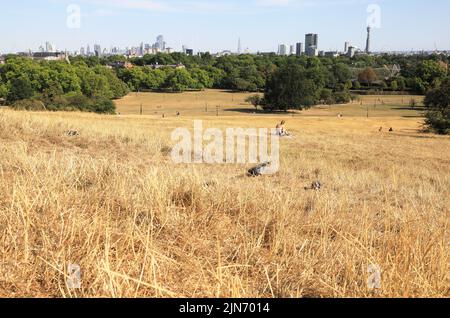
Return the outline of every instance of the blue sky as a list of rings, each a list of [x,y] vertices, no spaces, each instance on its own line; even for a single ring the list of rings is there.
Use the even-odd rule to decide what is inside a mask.
[[[179,50],[184,43],[197,50],[209,50],[213,52],[229,49],[236,51],[239,36],[243,47],[253,51],[276,51],[279,43],[291,44],[304,41],[304,33],[318,33],[320,50],[343,50],[345,40],[363,49],[365,42],[367,20],[372,13],[367,12],[369,5],[378,5],[380,10],[380,27],[373,30],[372,50],[434,50],[436,45],[439,50],[450,50],[450,20],[448,16],[450,9],[450,1],[446,0],[258,0],[53,0],[3,0],[1,4],[0,35],[0,52],[14,52],[29,49],[35,50],[47,41],[55,44],[58,49],[78,50],[83,45],[97,43],[108,48],[112,45],[121,47],[136,46],[141,42],[153,43],[158,34],[163,34],[169,46]],[[81,28],[67,28],[67,6],[75,3],[81,10]]]

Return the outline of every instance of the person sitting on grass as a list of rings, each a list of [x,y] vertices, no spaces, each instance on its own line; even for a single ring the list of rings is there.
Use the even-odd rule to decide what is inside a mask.
[[[276,127],[277,133],[277,135],[281,137],[285,136],[289,136],[290,135],[285,128],[285,123],[287,123],[283,120],[279,125],[278,123]]]

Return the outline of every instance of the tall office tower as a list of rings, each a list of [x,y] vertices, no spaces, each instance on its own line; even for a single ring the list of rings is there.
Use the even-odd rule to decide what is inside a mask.
[[[95,44],[94,47],[94,52],[95,56],[97,56],[98,57],[102,55],[101,46],[99,44]]]
[[[344,51],[345,55],[348,51],[350,46],[350,43],[349,42],[345,42]]]
[[[303,53],[303,43],[297,43],[296,46],[296,54],[297,56],[301,56]]]
[[[83,47],[81,47],[80,51],[80,55],[83,56],[85,56],[85,48]]]
[[[54,51],[54,47],[53,46],[50,42],[46,42],[46,52],[52,52]]]
[[[285,56],[287,53],[287,48],[285,44],[280,44],[278,50],[278,55]]]
[[[308,56],[316,56],[318,52],[318,34],[314,34],[310,33],[311,34],[306,34],[305,39],[305,51]]]
[[[90,46],[88,43],[86,51],[87,56],[90,56],[91,54]]]
[[[311,34],[306,34],[305,39],[305,44],[306,48],[313,46],[317,48],[318,48],[318,34],[314,34],[310,33]]]
[[[239,37],[238,42],[238,49],[237,54],[241,54],[242,53],[242,49],[241,40]]]
[[[348,49],[347,53],[346,53],[348,57],[353,58],[355,56],[356,52],[356,48],[352,46],[351,45]]]
[[[367,27],[367,35],[366,48],[365,52],[368,54],[370,54],[371,37],[371,27],[369,27],[371,26]]]
[[[165,51],[166,42],[164,42],[164,38],[163,35],[159,35],[157,38],[155,45],[155,47],[158,51],[162,52]]]
[[[290,55],[294,55],[295,53],[295,47],[296,46],[292,45],[290,47]]]

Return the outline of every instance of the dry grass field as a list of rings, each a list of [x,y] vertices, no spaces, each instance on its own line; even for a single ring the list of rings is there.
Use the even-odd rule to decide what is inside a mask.
[[[245,98],[254,94],[242,93],[234,93],[226,91],[214,90],[208,90],[200,92],[170,93],[133,93],[122,99],[116,102],[118,111],[122,115],[140,115],[142,110],[142,114],[145,115],[165,117],[176,117],[177,111],[183,116],[217,116],[217,112],[220,117],[228,116],[245,115],[250,116],[261,115],[260,111],[257,112],[254,107],[245,102]],[[367,108],[369,108],[369,117],[416,117],[420,115],[417,111],[409,109],[409,104],[412,98],[420,105],[424,97],[419,96],[393,96],[383,95],[381,96],[363,96],[361,101],[356,101],[349,105],[322,106],[316,107],[304,112],[292,112],[296,115],[311,116],[336,116],[340,113],[345,116],[358,117],[367,117]]]
[[[131,95],[118,102],[119,117],[77,113],[29,113],[0,109],[0,297],[371,297],[449,297],[448,243],[450,182],[450,138],[420,132],[422,122],[415,111],[404,110],[396,97],[375,108],[370,118],[365,118],[367,106],[374,102],[368,97],[359,105],[321,107],[302,113],[273,115],[244,113],[244,95],[218,92],[210,91],[196,97],[194,93],[165,96]],[[281,140],[281,169],[276,175],[251,178],[244,176],[250,165],[176,165],[170,159],[170,132],[177,127],[193,127],[193,119],[203,119],[206,127],[272,127],[281,119],[285,119],[295,138]],[[82,272],[82,289],[69,289],[66,283],[68,264],[79,264]],[[368,268],[371,264],[381,268],[381,288],[373,291],[367,287]],[[316,179],[324,183],[321,191],[305,190]],[[205,99],[214,107],[209,114],[201,110]],[[214,115],[217,101],[224,106],[218,117]],[[64,133],[76,129],[81,135],[69,137]],[[138,116],[140,103],[144,103],[144,116]],[[223,101],[223,93],[232,101]],[[392,126],[395,132],[386,132]]]

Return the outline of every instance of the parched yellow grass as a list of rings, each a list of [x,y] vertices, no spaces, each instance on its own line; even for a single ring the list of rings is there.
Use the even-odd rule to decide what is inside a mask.
[[[177,112],[184,116],[216,116],[218,112],[220,117],[229,116],[250,116],[254,117],[256,109],[244,100],[255,93],[237,93],[226,91],[209,89],[204,91],[196,92],[172,93],[132,93],[116,102],[118,112],[122,115],[140,115],[142,110],[143,115],[148,116],[156,116],[168,118],[173,117],[177,117]],[[348,105],[319,106],[303,112],[292,112],[297,115],[310,116],[336,116],[340,114],[353,117],[367,117],[367,110],[369,110],[369,117],[414,117],[421,114],[416,110],[408,109],[411,100],[414,99],[417,103],[417,105],[421,105],[424,96],[391,96],[387,95],[373,96],[362,96],[360,101],[355,101]]]
[[[450,138],[420,133],[421,119],[383,116],[379,118],[290,116],[253,116],[201,117],[207,127],[271,127],[282,117],[296,138],[282,140],[281,168],[278,174],[259,178],[245,178],[246,165],[174,165],[170,159],[170,133],[174,127],[191,127],[198,116],[163,118],[158,114],[151,116],[105,116],[75,113],[31,113],[2,110],[0,116],[0,296],[9,297],[303,297],[448,297],[448,230],[450,175]],[[82,273],[82,290],[72,290],[65,284],[68,264],[80,264]],[[377,293],[367,287],[368,265],[378,265],[382,271],[382,287]],[[316,179],[325,184],[321,191],[304,191]],[[79,131],[80,137],[66,137],[63,132],[73,129]],[[379,126],[394,127],[394,133],[378,132]]]

